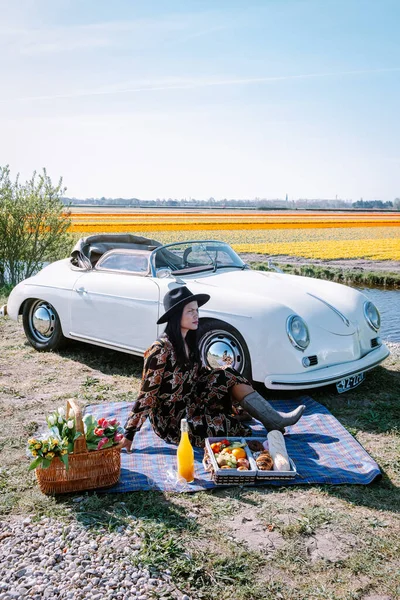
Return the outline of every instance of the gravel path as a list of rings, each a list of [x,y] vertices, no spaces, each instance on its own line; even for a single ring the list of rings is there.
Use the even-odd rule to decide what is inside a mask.
[[[140,549],[141,539],[135,532],[135,524],[119,528],[113,533],[99,527],[95,532],[78,523],[67,524],[48,518],[43,518],[35,523],[29,518],[0,523],[0,600],[31,598],[35,600],[69,599],[74,600],[145,600],[159,596],[160,592],[171,588],[168,570],[156,578],[151,576],[148,570],[133,567],[131,559]],[[172,597],[189,600],[188,596],[174,593]]]

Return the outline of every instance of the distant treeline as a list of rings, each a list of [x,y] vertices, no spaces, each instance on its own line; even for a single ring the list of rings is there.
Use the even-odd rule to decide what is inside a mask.
[[[354,208],[359,208],[382,209],[394,209],[394,203],[390,201],[384,202],[380,200],[368,201],[359,200],[359,201],[351,203]],[[398,203],[396,202],[398,199],[395,200],[398,209],[400,209],[400,202]]]
[[[361,199],[355,202],[336,199],[313,199],[284,200],[280,199],[270,200],[256,198],[251,200],[247,199],[227,199],[217,200],[210,198],[206,200],[189,199],[168,199],[142,200],[135,198],[91,198],[81,199],[64,197],[63,201],[66,206],[76,206],[87,207],[92,206],[138,208],[173,208],[182,209],[211,208],[218,209],[233,208],[237,209],[278,210],[350,210],[354,209],[381,210],[400,210],[400,198],[396,198],[394,201],[366,200]]]

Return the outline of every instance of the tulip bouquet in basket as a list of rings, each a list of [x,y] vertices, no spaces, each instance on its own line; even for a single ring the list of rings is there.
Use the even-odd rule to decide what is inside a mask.
[[[49,430],[46,436],[39,439],[31,437],[28,441],[28,448],[34,458],[28,470],[32,470],[40,465],[44,468],[48,468],[53,458],[58,457],[64,464],[68,470],[68,454],[72,453],[74,448],[74,442],[81,434],[76,431],[75,418],[71,413],[67,420],[64,408],[60,407],[57,411],[47,416],[46,420]]]
[[[54,437],[49,437],[45,439],[30,438],[28,441],[28,448],[34,458],[29,467],[29,471],[41,466],[47,469],[50,465],[53,458],[58,457],[64,464],[67,470],[68,468],[68,443],[66,439],[61,440]]]
[[[91,414],[85,416],[83,420],[84,422],[86,442],[88,450],[99,450],[108,448],[121,442],[123,438],[123,430],[116,418],[109,419],[101,418],[97,420]]]
[[[39,467],[48,468],[53,458],[58,457],[68,470],[68,455],[73,453],[75,440],[82,434],[76,430],[75,418],[71,412],[67,419],[64,408],[60,407],[57,411],[47,416],[46,420],[50,431],[40,438],[29,438],[28,443],[28,449],[34,458],[30,465],[29,471]],[[100,450],[119,444],[123,438],[123,430],[116,418],[108,419],[102,418],[97,420],[89,413],[83,418],[86,444],[89,451]]]
[[[64,407],[59,407],[57,411],[47,416],[46,420],[50,431],[53,435],[61,440],[67,440],[68,448],[68,453],[72,453],[74,448],[74,441],[82,434],[76,431],[75,417],[70,412],[70,416],[67,419]]]

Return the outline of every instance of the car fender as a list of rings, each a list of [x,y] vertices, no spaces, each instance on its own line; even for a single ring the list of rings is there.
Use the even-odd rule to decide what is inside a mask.
[[[242,336],[247,346],[251,360],[253,380],[263,381],[267,372],[271,354],[279,354],[278,362],[285,360],[288,352],[295,349],[291,345],[285,331],[286,318],[294,312],[285,304],[272,301],[266,303],[264,299],[252,293],[243,292],[239,295],[231,295],[221,288],[213,287],[210,300],[200,308],[200,318],[217,319],[227,323],[236,329]],[[188,287],[194,293],[209,292],[203,282],[187,282]]]
[[[71,268],[69,259],[65,259],[51,264],[43,269],[37,274],[19,283],[11,292],[7,302],[7,312],[11,319],[17,320],[18,316],[22,314],[24,303],[30,299],[39,299],[49,302],[56,310],[60,319],[63,332],[66,337],[68,337],[70,314],[70,299],[74,282],[82,273]]]

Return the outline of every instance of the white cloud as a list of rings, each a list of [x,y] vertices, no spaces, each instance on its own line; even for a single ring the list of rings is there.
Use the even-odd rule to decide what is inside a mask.
[[[15,101],[29,101],[50,100],[97,96],[101,96],[147,92],[156,92],[174,90],[190,90],[198,88],[214,87],[219,86],[241,86],[259,84],[267,84],[285,81],[290,81],[311,79],[343,77],[362,75],[371,75],[383,73],[400,72],[400,67],[389,67],[386,68],[355,70],[321,73],[316,73],[267,77],[237,78],[182,78],[166,77],[157,79],[147,80],[139,80],[132,82],[118,85],[106,86],[93,90],[77,90],[72,92],[48,95],[32,96],[26,96],[12,99]]]

